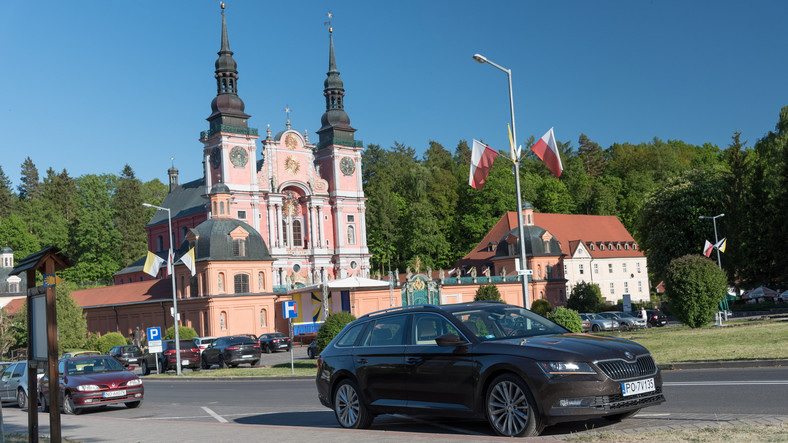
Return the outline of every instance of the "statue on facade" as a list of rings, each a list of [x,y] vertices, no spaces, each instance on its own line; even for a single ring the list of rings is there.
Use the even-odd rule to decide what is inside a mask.
[[[475,266],[472,266],[469,272],[470,276],[474,279],[476,279],[477,275],[477,271]]]
[[[412,277],[412,273],[409,265],[407,268],[406,266],[406,278],[408,281]]]
[[[442,269],[440,269],[439,272],[439,278],[442,283],[444,282],[445,278],[445,271]]]
[[[490,276],[490,268],[489,266],[485,266],[482,272],[482,274],[486,276],[488,279]]]
[[[502,267],[500,272],[502,279],[506,280],[505,279],[506,275],[506,268],[504,267]]]
[[[431,280],[432,278],[432,274],[433,272],[430,266],[427,266],[426,269],[426,274],[428,279]]]

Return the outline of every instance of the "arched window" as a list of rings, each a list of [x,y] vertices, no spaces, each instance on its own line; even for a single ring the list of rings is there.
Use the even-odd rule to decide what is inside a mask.
[[[249,276],[246,274],[236,274],[234,277],[234,293],[238,294],[241,293],[249,293]]]
[[[158,236],[157,237],[157,252],[164,251],[163,236],[160,235]]]
[[[220,329],[223,330],[227,330],[228,326],[227,321],[227,316],[226,312],[222,311],[220,314]]]
[[[199,295],[199,283],[198,285],[199,278],[198,276],[194,276],[190,278],[190,287],[189,296],[192,297],[198,297]]]
[[[213,211],[212,211],[214,215],[218,214],[217,206],[217,202],[215,201],[213,201]]]
[[[265,328],[267,324],[266,318],[267,316],[267,310],[265,309],[261,309],[260,312],[260,326],[263,328]]]
[[[220,210],[219,210],[221,215],[225,214],[225,203],[224,201],[220,201],[219,204]]]
[[[262,292],[264,289],[264,274],[261,272],[259,272],[258,275],[258,292]]]
[[[293,220],[292,224],[293,234],[293,247],[303,247],[303,241],[301,225],[301,220]]]
[[[357,242],[356,241],[355,229],[354,225],[348,225],[347,230],[348,244],[353,245]]]
[[[218,291],[219,293],[223,293],[224,291],[224,274],[219,272],[217,281],[218,287]]]
[[[541,265],[538,265],[537,268],[537,273],[538,279],[542,279],[542,270]]]
[[[288,244],[287,227],[286,222],[283,218],[281,228],[282,236],[281,234],[282,242],[283,246],[287,248]]]

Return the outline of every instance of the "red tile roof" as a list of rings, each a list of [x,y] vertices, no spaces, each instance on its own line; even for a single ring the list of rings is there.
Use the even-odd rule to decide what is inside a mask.
[[[158,279],[117,285],[72,291],[72,296],[79,305],[84,308],[96,306],[109,305],[120,305],[155,300],[172,300],[172,292],[171,281],[168,279]]]
[[[7,304],[3,307],[8,315],[15,315],[19,310],[25,304],[26,298],[22,297],[24,298],[20,298],[12,300]]]

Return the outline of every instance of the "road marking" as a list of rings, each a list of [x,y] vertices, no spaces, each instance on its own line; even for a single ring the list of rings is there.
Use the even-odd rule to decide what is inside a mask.
[[[221,423],[228,423],[228,420],[224,419],[223,417],[219,415],[209,408],[204,406],[202,408],[203,410],[214,418]]]
[[[788,380],[763,380],[759,381],[749,380],[747,381],[703,381],[681,382],[663,382],[663,386],[726,386],[749,385],[788,385]]]
[[[643,412],[639,413],[634,417],[640,418],[653,417],[661,417],[673,415],[670,413],[641,413]]]

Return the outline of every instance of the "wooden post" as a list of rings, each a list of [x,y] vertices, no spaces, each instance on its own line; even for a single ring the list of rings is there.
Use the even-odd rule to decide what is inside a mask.
[[[61,442],[61,426],[59,402],[60,392],[59,386],[58,357],[57,319],[56,308],[56,285],[54,283],[46,286],[47,342],[49,385],[49,402],[50,434],[52,442]],[[46,258],[44,265],[45,271],[45,275],[55,276],[55,262],[52,256]]]
[[[33,412],[33,405],[35,404],[37,410],[37,399],[34,404],[31,395],[34,391],[37,398],[37,371],[30,366],[33,362],[32,349],[33,338],[32,317],[32,311],[30,291],[35,289],[36,286],[35,269],[26,269],[27,285],[27,295],[26,299],[27,303],[27,336],[28,348],[26,358],[28,362],[28,404],[29,402],[28,424],[29,442],[34,443],[38,443],[39,439],[39,427],[37,411]]]

